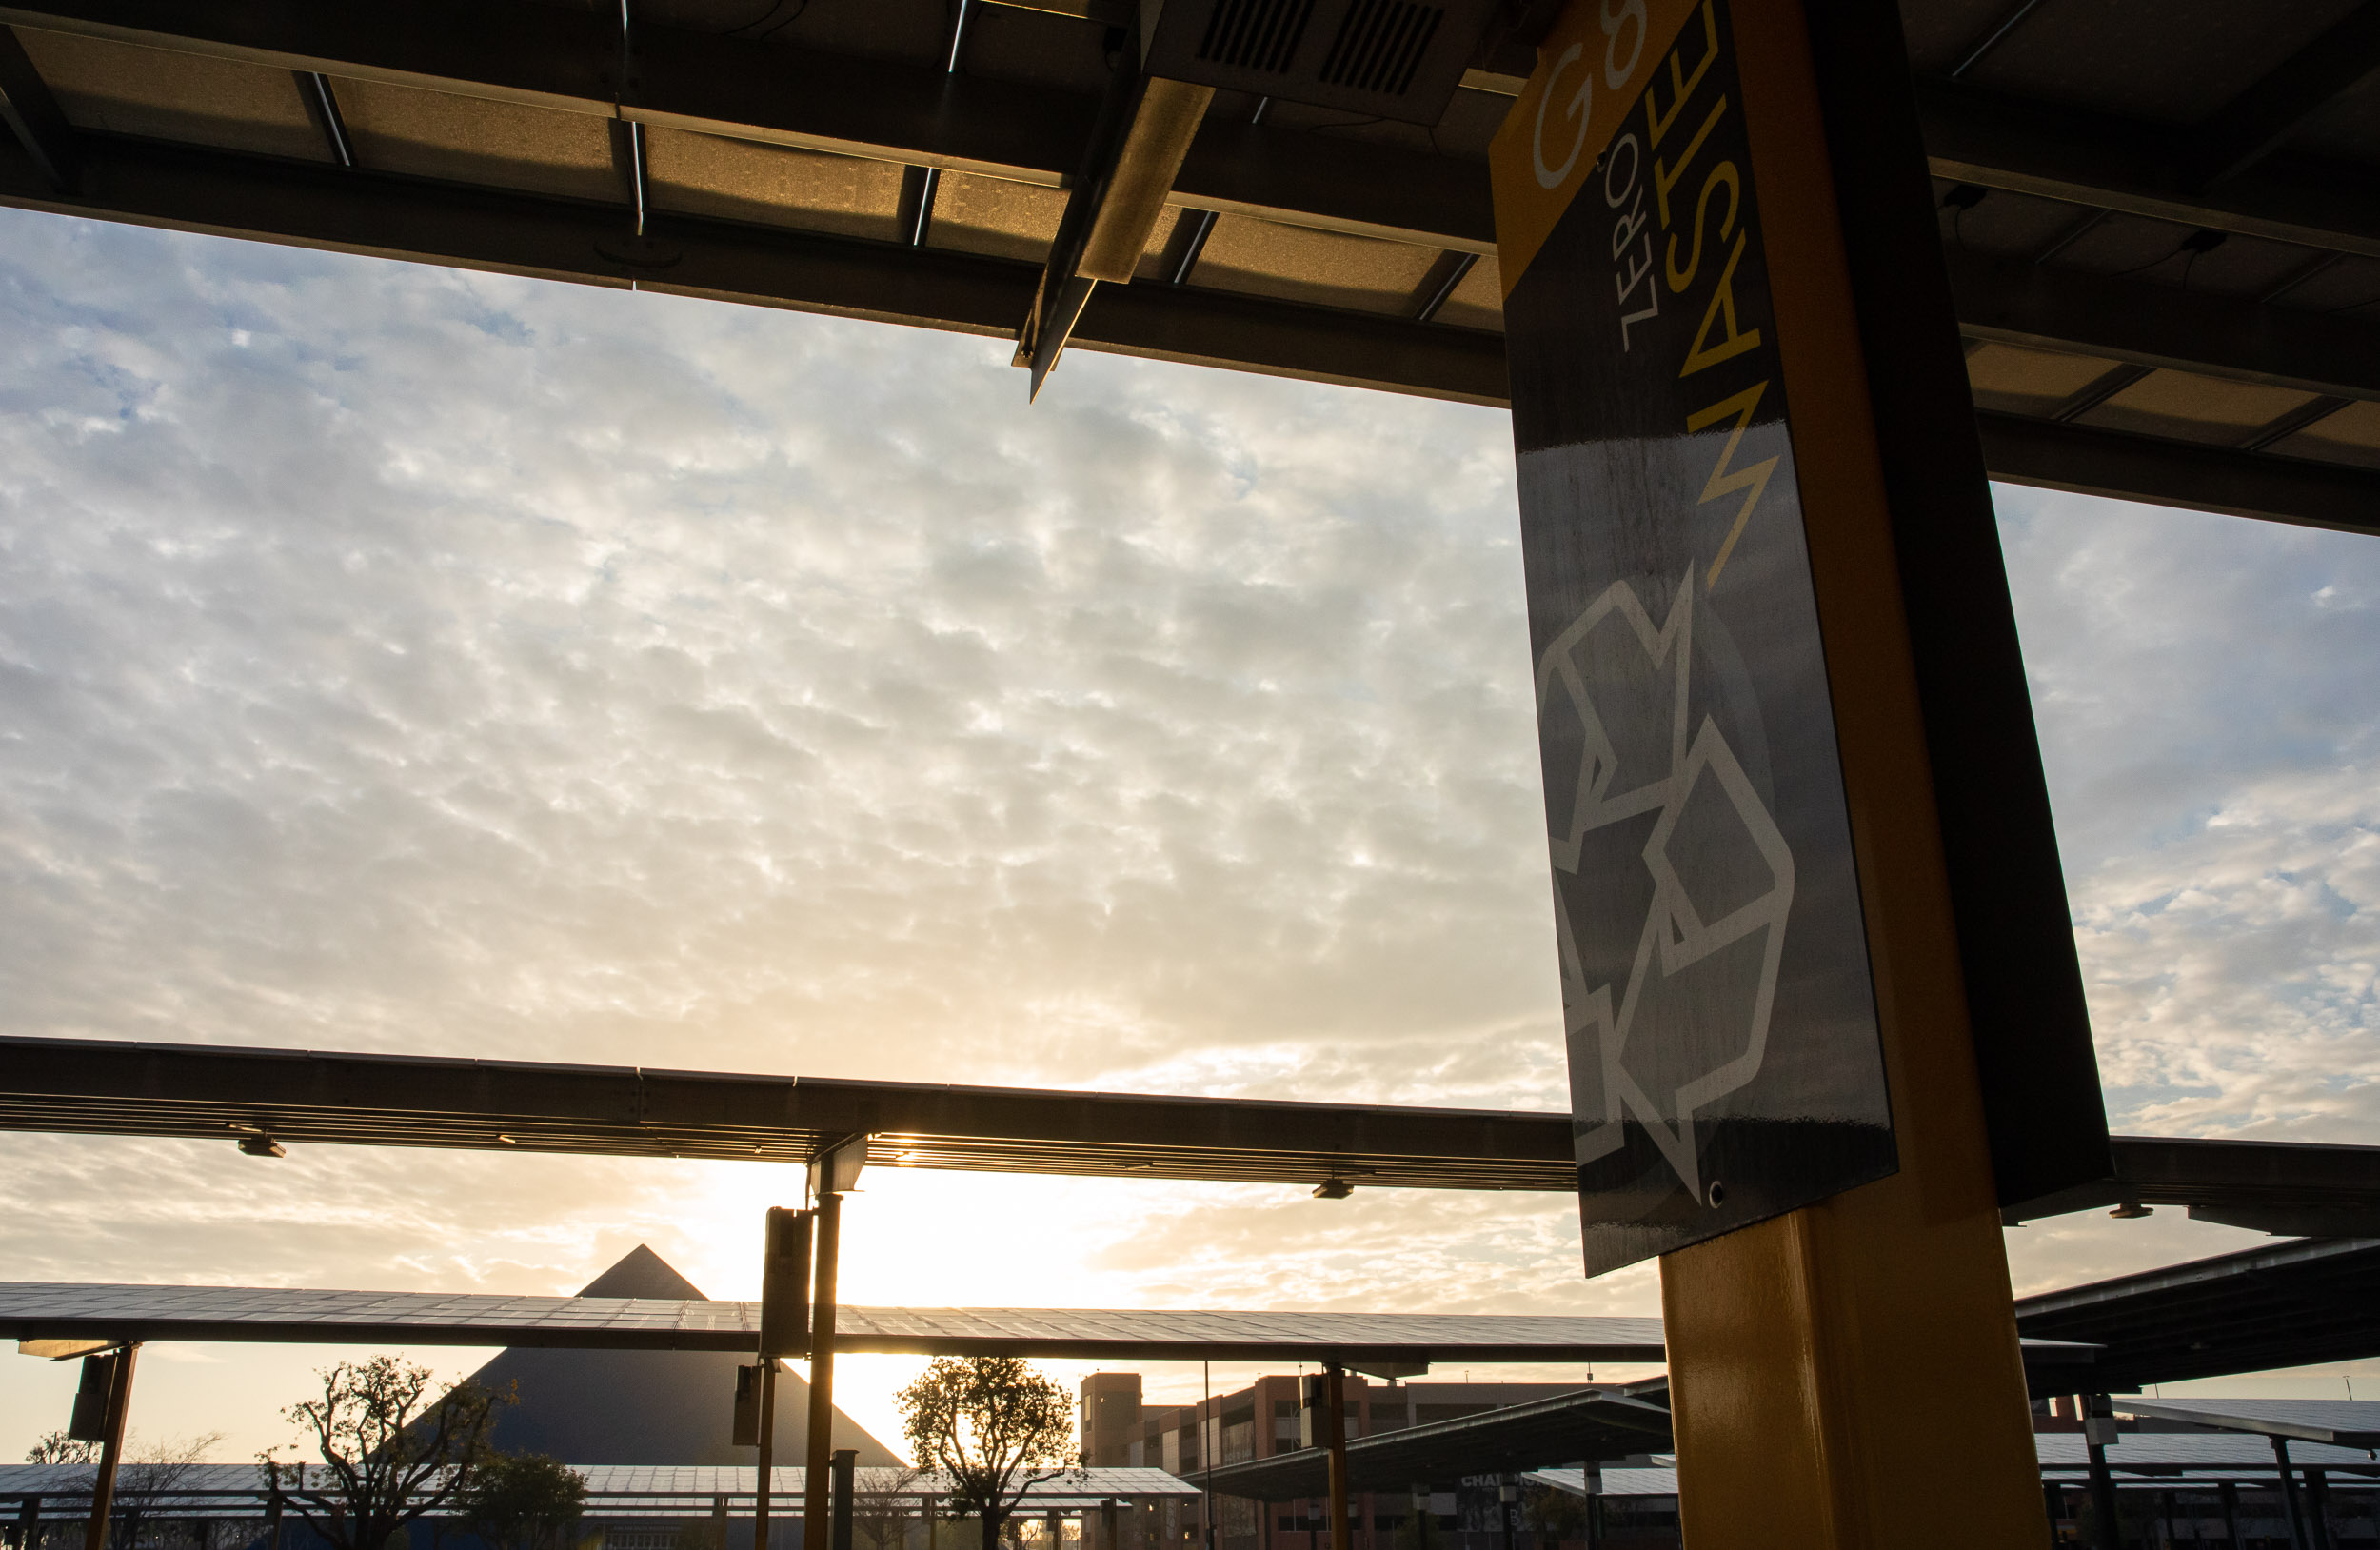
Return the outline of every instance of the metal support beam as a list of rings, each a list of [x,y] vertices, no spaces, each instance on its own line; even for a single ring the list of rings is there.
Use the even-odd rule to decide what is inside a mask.
[[[1113,74],[1075,178],[1030,310],[1020,327],[1017,364],[1030,368],[1029,397],[1035,397],[1060,358],[1098,284],[1129,282],[1213,93],[1211,89],[1145,76],[1139,70],[1138,31],[1127,30],[1111,61]]]
[[[357,165],[350,138],[330,78],[319,71],[296,70],[292,73],[308,115],[323,137],[333,161],[343,169],[352,169]]]
[[[2288,1441],[2275,1434],[2270,1439],[2279,1477],[2291,1550],[2312,1550],[2308,1534],[2298,1484],[2289,1453]]]
[[[139,1344],[129,1343],[108,1360],[110,1364],[110,1378],[102,1451],[91,1491],[91,1500],[85,1538],[85,1550],[106,1550],[116,1483],[123,1452],[127,1420]]]
[[[813,1241],[815,1254],[808,1410],[805,1441],[804,1542],[817,1550],[820,1532],[831,1522],[830,1476],[834,1409],[834,1346],[842,1195],[830,1190],[818,1195]]]
[[[833,1500],[831,1516],[831,1550],[853,1550],[854,1500],[857,1450],[839,1449],[832,1452],[830,1461]]]
[[[2085,1427],[2090,1503],[2092,1510],[2094,1550],[2123,1550],[2116,1492],[2107,1460],[2105,1442],[2092,1436],[2091,1429],[2097,1420],[2112,1421],[2111,1405],[2106,1396],[2077,1396],[2077,1408]]]
[[[1438,284],[1432,288],[1415,315],[1415,321],[1425,324],[1432,321],[1478,263],[1478,255],[1468,253],[1449,253],[1440,260]]]
[[[79,177],[78,137],[11,29],[0,24],[0,117],[51,191],[73,191]]]
[[[764,1354],[761,1359],[759,1428],[752,1550],[767,1550],[773,1486],[777,1360]]]
[[[1325,1445],[1328,1449],[1328,1503],[1331,1550],[1352,1550],[1352,1527],[1349,1516],[1350,1501],[1348,1478],[1344,1369],[1335,1361],[1324,1367],[1325,1407]]]
[[[2380,473],[2327,464],[1987,412],[1977,415],[1987,465],[1993,480],[2345,531],[2380,534]]]
[[[2181,138],[2171,129],[1937,82],[1919,85],[1929,169],[1937,177],[2225,232],[2380,257],[2380,200],[2363,191],[2365,181],[2326,162],[2286,153],[2270,156],[2253,172],[2202,192],[2194,184]]]
[[[1971,252],[1946,251],[1962,334],[1970,338],[2098,356],[2144,367],[2186,370],[2347,398],[2380,399],[2380,326],[2332,315],[1992,259]]]
[[[1964,77],[2011,36],[2043,1],[2041,0],[2013,0],[1992,24],[1964,50],[1948,73],[1954,78]]]

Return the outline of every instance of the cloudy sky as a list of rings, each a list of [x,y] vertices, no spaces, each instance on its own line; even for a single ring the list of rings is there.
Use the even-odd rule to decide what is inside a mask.
[[[1074,353],[1030,410],[1004,348],[982,340],[0,213],[0,1030],[1009,1083],[1548,1107],[1565,1101],[1507,427],[1500,412]],[[2005,488],[1999,501],[2115,1123],[2132,1131],[2380,1140],[2380,542]],[[0,1136],[0,1277],[565,1292],[645,1241],[715,1296],[754,1294],[759,1208],[799,1195],[798,1176],[761,1166],[302,1149],[268,1163],[217,1145]],[[844,1295],[863,1302],[1654,1311],[1649,1269],[1581,1282],[1575,1222],[1562,1201],[1368,1191],[1335,1204],[1288,1189],[873,1174],[850,1211]],[[332,1352],[162,1345],[147,1353],[132,1423],[149,1438],[219,1430],[228,1459],[286,1438],[276,1416]],[[2164,1214],[2137,1223],[2080,1216],[2011,1233],[2020,1291],[2256,1242]],[[65,1421],[72,1366],[0,1360],[0,1459]],[[901,1361],[846,1366],[848,1407],[888,1437]],[[2251,1385],[2331,1394],[2332,1371]]]

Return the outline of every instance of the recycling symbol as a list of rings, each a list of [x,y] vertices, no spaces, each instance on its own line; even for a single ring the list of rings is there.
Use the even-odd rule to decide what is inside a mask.
[[[1547,791],[1566,1036],[1572,1064],[1577,1160],[1587,1164],[1620,1149],[1630,1121],[1641,1127],[1694,1199],[1704,1200],[1695,1117],[1754,1081],[1764,1058],[1795,883],[1794,858],[1772,813],[1713,715],[1693,716],[1694,576],[1688,572],[1657,626],[1630,582],[1612,584],[1541,655],[1537,694],[1547,756]],[[1632,857],[1627,848],[1637,831],[1647,834]]]

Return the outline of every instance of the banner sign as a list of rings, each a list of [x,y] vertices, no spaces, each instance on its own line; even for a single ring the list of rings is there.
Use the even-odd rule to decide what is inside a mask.
[[[1597,1273],[1714,1237],[1894,1172],[1897,1162],[1825,656],[1813,582],[1747,124],[1726,0],[1577,0],[1552,35],[1492,151],[1529,602],[1587,1271]]]

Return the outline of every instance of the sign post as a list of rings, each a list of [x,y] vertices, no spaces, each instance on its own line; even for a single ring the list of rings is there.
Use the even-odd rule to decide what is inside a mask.
[[[1492,153],[1587,1271],[1660,1256],[1686,1542],[1719,1547],[2038,1544],[2046,1533],[1998,1217],[1999,1203],[2106,1171],[2105,1128],[2063,892],[1897,26],[1885,0],[1575,0],[1549,35]]]

